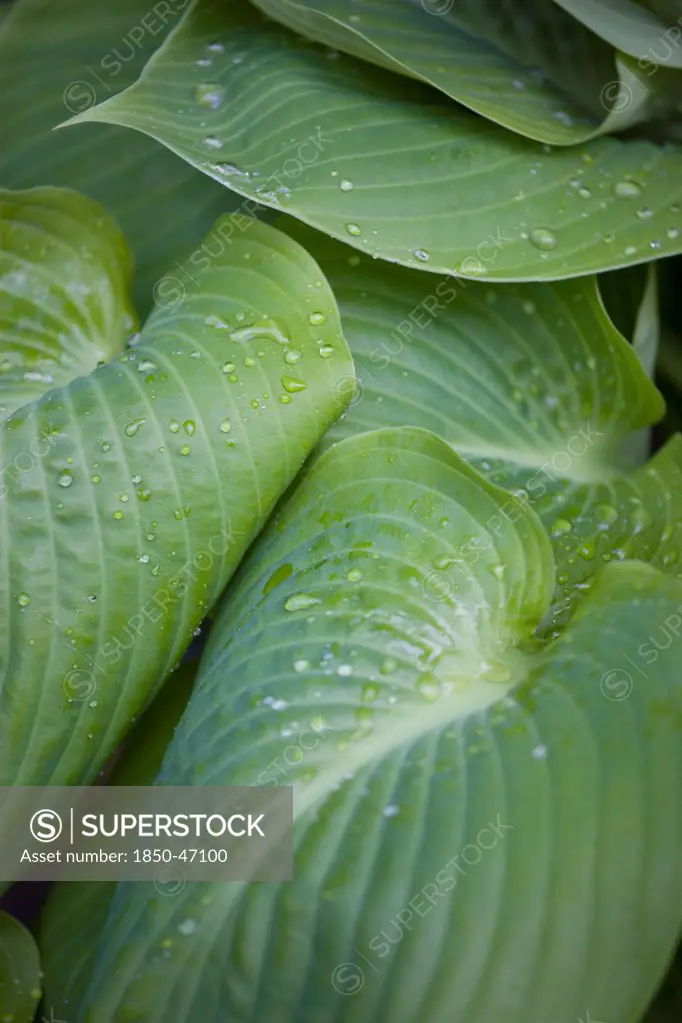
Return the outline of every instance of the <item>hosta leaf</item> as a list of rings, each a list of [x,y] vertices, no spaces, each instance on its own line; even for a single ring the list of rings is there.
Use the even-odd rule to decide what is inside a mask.
[[[422,80],[483,116],[531,138],[558,145],[575,144],[605,132],[615,132],[649,117],[653,105],[661,115],[672,104],[673,92],[682,82],[673,74],[660,75],[651,89],[637,65],[614,57],[612,49],[559,7],[545,2],[509,2],[496,9],[473,0],[455,5],[421,3],[417,0],[396,0],[389,8],[378,0],[363,4],[361,14],[352,0],[256,0],[257,6],[288,27],[318,41],[397,72]]]
[[[178,22],[188,0],[174,0],[154,5],[144,0],[120,0],[107,6],[86,0],[17,0],[0,36],[0,122],[2,126],[2,146],[0,150],[0,185],[17,189],[46,184],[70,187],[88,194],[113,212],[136,253],[135,298],[137,308],[145,313],[151,308],[153,284],[207,232],[220,214],[237,207],[237,200],[211,183],[200,179],[187,165],[150,140],[110,126],[92,126],[78,136],[51,130],[67,116],[109,96],[134,81],[151,53]]]
[[[410,424],[435,431],[493,481],[517,492],[539,515],[550,534],[558,566],[552,625],[562,625],[606,559],[639,558],[677,574],[682,524],[682,439],[674,440],[647,465],[625,473],[647,457],[637,432],[661,418],[664,403],[633,350],[606,316],[595,279],[489,287],[481,283],[418,276],[405,269],[349,254],[347,248],[301,227],[294,233],[321,264],[338,300],[347,337],[356,362],[360,386],[351,409],[323,439],[326,446],[345,436],[382,427]],[[433,572],[428,583],[434,593],[451,588],[458,560]],[[479,551],[470,544],[457,553],[460,562],[476,564]],[[644,338],[645,315],[638,315],[638,338]]]
[[[650,264],[646,267],[635,267],[601,275],[598,282],[601,295],[610,317],[622,334],[630,339],[648,375],[653,378],[660,337],[660,324],[656,264]]]
[[[42,979],[39,954],[33,937],[19,921],[5,912],[0,911],[0,1020],[10,1023],[31,1023],[42,994]]]
[[[642,59],[642,65],[665,64],[675,68],[682,68],[682,49],[679,44],[682,33],[679,23],[673,26],[673,17],[682,16],[682,7],[677,3],[674,16],[672,11],[651,11],[643,4],[630,0],[554,0],[555,3],[605,40],[626,53]]]
[[[308,452],[342,409],[344,398],[335,387],[336,377],[353,374],[333,297],[314,260],[289,238],[248,218],[219,220],[210,236],[159,290],[160,301],[133,349],[107,365],[15,412],[0,429],[0,449],[7,491],[0,504],[0,715],[3,721],[0,761],[1,784],[72,783],[91,779],[150,696],[173,667],[277,499],[293,478]]]
[[[58,883],[53,887],[41,917],[40,947],[46,951],[48,957],[43,966],[50,979],[49,1002],[57,1015],[78,1002],[92,970],[99,940],[105,928],[110,902],[116,886],[108,882]],[[188,701],[196,677],[197,663],[184,663],[169,679],[126,740],[125,747],[108,781],[110,785],[152,785],[161,765],[166,748],[171,739]],[[172,867],[162,870],[157,879],[157,891],[171,896],[179,882],[177,870]]]
[[[608,313],[623,334],[632,340],[632,344],[647,374],[653,379],[655,374],[661,333],[658,286],[657,263],[652,263],[645,267],[640,266],[601,275],[599,279],[599,289]],[[645,461],[651,449],[651,428],[647,427],[639,431],[637,435],[627,438],[623,446],[635,466]]]
[[[41,396],[49,387],[66,384],[77,376],[86,375],[122,350],[136,322],[129,298],[131,263],[128,249],[117,226],[98,205],[80,195],[62,189],[38,188],[23,192],[0,191],[0,345],[0,422],[17,408]]]
[[[460,108],[435,106],[433,90],[344,56],[335,59],[290,33],[261,21],[242,4],[206,0],[193,7],[178,30],[152,58],[135,86],[76,118],[117,123],[151,134],[205,173],[250,199],[279,209],[382,258],[436,272],[451,271],[503,280],[565,278],[642,262],[682,250],[682,150],[639,140],[598,139],[581,148],[550,150],[498,128]],[[218,159],[206,140],[223,142]]]
[[[164,784],[247,784],[268,779],[294,785],[297,866],[288,885],[189,886],[174,898],[161,898],[148,886],[118,886],[88,993],[74,1006],[76,1023],[108,1023],[125,1018],[283,1023],[418,1021],[538,1023],[575,1023],[589,1005],[593,1019],[636,1020],[660,978],[682,919],[680,690],[677,653],[663,643],[621,699],[613,699],[615,674],[680,609],[682,586],[641,563],[608,566],[561,640],[537,648],[526,643],[550,596],[553,570],[546,535],[527,506],[489,532],[487,516],[507,501],[432,434],[407,428],[353,437],[333,447],[316,463],[254,551],[215,626],[191,703],[173,740],[159,779]],[[432,564],[473,534],[491,541],[476,568],[459,575],[455,591],[437,602],[428,599],[422,583]],[[297,758],[296,735],[315,721],[320,740]],[[293,744],[283,777],[273,775],[275,761]]]

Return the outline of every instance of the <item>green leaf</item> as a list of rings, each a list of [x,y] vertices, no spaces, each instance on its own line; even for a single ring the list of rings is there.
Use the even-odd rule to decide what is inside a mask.
[[[73,120],[118,123],[152,135],[206,174],[256,202],[279,209],[376,256],[426,270],[511,280],[563,278],[640,263],[682,251],[682,150],[639,140],[598,139],[581,148],[552,150],[506,132],[460,108],[435,106],[433,90],[341,55],[336,59],[291,34],[261,21],[243,5],[209,0],[195,4],[171,38],[150,60],[136,85]],[[207,139],[223,142],[218,159]],[[200,63],[211,58],[210,69]]]
[[[475,112],[532,139],[559,145],[575,144],[605,132],[614,132],[647,118],[651,97],[635,67],[614,59],[613,50],[558,6],[541,2],[508,5],[502,11],[474,2],[458,3],[456,10],[446,4],[397,0],[388,8],[377,0],[364,3],[360,14],[351,0],[256,0],[258,7],[288,27],[319,42],[430,84]],[[673,75],[659,77],[656,85],[668,85]]]
[[[0,191],[0,339],[0,422],[23,405],[39,397],[52,386],[64,386],[76,377],[87,374],[122,350],[137,322],[128,297],[132,267],[128,249],[117,226],[99,205],[71,191],[49,188],[38,188],[23,192]]]
[[[562,628],[607,559],[638,558],[676,575],[681,569],[678,560],[682,514],[682,437],[673,441],[647,465],[641,433],[663,415],[663,400],[640,363],[637,353],[608,319],[594,277],[555,283],[489,286],[465,280],[424,278],[407,270],[354,255],[349,260],[346,247],[300,227],[293,233],[319,261],[334,291],[358,371],[358,389],[351,408],[323,439],[325,447],[346,436],[383,427],[414,425],[437,432],[492,481],[517,493],[540,517],[551,537],[557,564],[557,585],[548,627]],[[429,577],[432,590],[449,589],[461,563],[476,564],[479,552],[471,543]],[[644,337],[645,314],[639,314],[636,339]]]
[[[0,1020],[9,1023],[31,1023],[42,995],[42,977],[38,950],[32,935],[17,919],[0,910]]]
[[[100,202],[116,217],[135,252],[135,303],[145,315],[152,305],[152,287],[176,259],[182,259],[193,244],[208,231],[218,216],[238,206],[229,194],[197,176],[191,168],[148,139],[108,126],[92,126],[79,135],[51,130],[65,117],[113,94],[135,81],[149,56],[180,19],[188,0],[175,0],[153,5],[144,0],[121,0],[109,5],[94,4],[87,0],[17,0],[0,34],[0,121],[2,128],[0,183],[15,190],[46,184],[75,188]]]
[[[608,313],[623,334],[632,339],[632,344],[647,374],[653,379],[656,369],[661,333],[658,287],[657,264],[652,263],[645,267],[640,266],[601,275],[599,279],[600,292]],[[624,444],[634,465],[643,463],[651,450],[651,429],[647,427],[639,431],[637,435],[628,439]]]
[[[45,950],[44,968],[50,979],[49,1002],[56,1015],[76,1004],[93,968],[99,940],[105,929],[110,902],[116,886],[108,882],[65,882],[54,885],[41,915],[39,940],[41,949]],[[109,785],[151,785],[162,763],[165,752],[186,706],[195,681],[197,663],[184,663],[173,673],[128,737],[108,781]],[[180,880],[172,866],[157,878],[157,891],[171,896]]]
[[[682,68],[682,48],[678,45],[682,34],[679,24],[672,25],[672,9],[667,18],[662,10],[659,16],[633,0],[553,0],[557,5],[577,19],[597,35],[624,52],[641,59],[642,64],[650,67],[650,74],[656,73],[659,69],[652,70],[651,65],[666,64],[674,68]],[[677,4],[675,17],[682,15],[682,8]]]
[[[135,718],[173,667],[278,498],[345,403],[334,382],[353,373],[332,293],[311,257],[295,241],[250,219],[226,217],[159,291],[159,302],[134,347],[107,365],[15,412],[0,428],[0,448],[6,491],[0,503],[0,714],[3,724],[0,758],[0,784],[70,784],[91,780]]]
[[[316,232],[298,226],[290,231],[322,265],[336,296],[361,379],[350,414],[339,421],[325,439],[326,444],[350,433],[409,423],[440,433],[468,460],[499,459],[533,471],[552,459],[574,435],[589,434],[581,454],[550,467],[556,476],[579,482],[598,481],[616,472],[624,437],[662,418],[664,402],[630,346],[608,318],[594,277],[551,283],[506,284],[492,287],[473,281],[418,276],[408,270],[349,253],[348,249]]]
[[[193,698],[168,752],[159,781],[165,784],[293,783],[296,828],[294,881],[284,885],[188,886],[174,899],[160,899],[146,886],[118,885],[88,992],[75,1004],[77,1023],[109,1023],[124,1018],[189,1020],[294,1023],[447,1020],[451,1023],[575,1023],[589,1005],[593,1019],[636,1020],[660,979],[682,920],[679,850],[682,838],[679,656],[670,643],[654,650],[648,636],[679,621],[682,585],[639,563],[608,566],[561,640],[538,646],[528,642],[549,601],[553,574],[547,538],[534,513],[522,505],[494,531],[485,523],[507,500],[433,435],[406,427],[351,438],[333,447],[313,466],[250,557],[212,632]],[[476,568],[459,575],[453,592],[430,601],[423,584],[434,563],[473,535],[490,540]],[[319,737],[278,776],[274,764],[314,726]]]

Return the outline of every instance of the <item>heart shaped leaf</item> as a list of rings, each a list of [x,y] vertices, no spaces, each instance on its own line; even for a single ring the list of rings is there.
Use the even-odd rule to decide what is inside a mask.
[[[263,22],[253,10],[231,1],[199,0],[169,39],[149,61],[136,85],[71,120],[121,124],[151,135],[206,174],[254,202],[278,208],[375,256],[421,269],[506,280],[557,279],[636,264],[682,251],[682,150],[641,140],[596,139],[582,147],[552,150],[503,130],[457,106],[435,106],[433,90],[345,56],[334,58],[291,33]]]
[[[441,0],[396,0],[389,8],[378,0],[364,3],[360,14],[352,0],[257,0],[257,5],[269,15],[303,35],[376,64],[428,83],[484,117],[533,139],[558,145],[575,144],[604,133],[613,133],[674,108],[682,79],[665,71],[651,85],[635,63],[623,58],[557,5],[540,2],[509,4],[497,10],[474,1],[453,5]]]
[[[641,434],[663,414],[663,402],[638,356],[646,342],[648,359],[656,289],[645,287],[640,311],[631,310],[637,348],[628,343],[606,315],[595,278],[491,287],[471,281],[418,276],[405,269],[354,255],[349,260],[347,248],[310,230],[299,228],[293,233],[318,260],[335,292],[358,371],[359,387],[350,410],[325,437],[323,445],[369,430],[410,424],[437,432],[491,481],[511,490],[539,515],[551,538],[557,563],[557,587],[548,625],[555,629],[564,625],[607,559],[639,558],[673,574],[680,572],[678,553],[682,515],[682,438],[674,439],[646,465]],[[481,553],[471,542],[429,576],[433,593],[449,590],[462,565],[476,563]],[[643,291],[630,283],[630,294],[640,299]]]
[[[635,1019],[650,999],[682,920],[679,853],[682,836],[679,653],[649,640],[679,625],[682,585],[638,562],[607,566],[561,639],[538,645],[531,635],[547,609],[554,579],[548,537],[531,509],[518,503],[513,517],[500,515],[509,495],[486,482],[435,435],[407,428],[365,434],[336,444],[313,466],[250,556],[215,625],[191,702],[169,748],[159,780],[164,784],[290,784],[294,785],[296,867],[293,882],[283,885],[188,886],[174,898],[161,898],[148,886],[117,886],[89,986],[72,1003],[78,1023],[109,1023],[125,1017],[180,1023],[198,1018],[256,1020],[416,1021],[574,1023],[588,1004],[595,1019]],[[487,539],[482,557],[439,602],[430,598],[423,583],[433,564],[474,535]],[[491,513],[503,518],[496,532],[488,524]]]
[[[352,379],[352,363],[342,335],[334,299],[315,262],[295,241],[251,219],[227,217],[158,290],[160,301],[134,347],[110,363],[18,409],[0,427],[0,457],[4,473],[0,517],[0,716],[3,722],[0,756],[0,784],[69,784],[92,779],[131,723],[176,663],[276,501],[344,404],[335,386],[337,378]]]

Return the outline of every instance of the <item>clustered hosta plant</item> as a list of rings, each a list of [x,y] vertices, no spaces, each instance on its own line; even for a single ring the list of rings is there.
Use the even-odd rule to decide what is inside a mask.
[[[118,750],[112,785],[293,785],[295,878],[284,884],[188,884],[171,899],[147,884],[57,884],[33,936],[10,914],[0,914],[0,1021],[66,1020],[70,1023],[390,1023],[671,1023],[679,1017],[680,983],[675,968],[649,1016],[682,930],[682,691],[680,687],[682,448],[673,404],[682,376],[674,319],[659,314],[682,243],[682,4],[677,0],[255,0],[144,1],[19,0],[0,10],[0,786],[91,784]],[[202,622],[213,622],[198,667],[179,664]],[[319,737],[310,749],[295,738],[310,728]]]

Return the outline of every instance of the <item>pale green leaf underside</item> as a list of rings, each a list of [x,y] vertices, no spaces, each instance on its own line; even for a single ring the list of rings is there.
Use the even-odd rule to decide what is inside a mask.
[[[444,443],[426,432],[403,429],[353,437],[329,450],[309,472],[257,546],[218,617],[191,702],[166,757],[160,780],[167,784],[294,784],[296,825],[296,879],[286,886],[191,886],[172,899],[160,899],[143,886],[118,886],[89,992],[76,998],[76,1023],[110,1023],[127,1015],[155,1023],[162,1019],[286,1023],[384,1023],[483,1023],[503,1018],[511,1023],[574,1023],[590,1004],[593,1018],[636,1019],[659,979],[680,924],[682,815],[678,795],[682,764],[677,656],[662,643],[625,700],[608,699],[610,677],[681,604],[682,586],[640,563],[608,566],[564,636],[556,644],[521,650],[549,598],[552,572],[546,536],[528,508],[493,534],[494,549],[442,602],[429,601],[421,584],[435,559],[473,532],[483,535],[487,512],[507,498],[475,475]],[[451,883],[399,941],[395,915],[429,883],[440,890],[444,871]],[[493,823],[508,827],[461,873],[448,864]],[[364,969],[364,985],[349,999],[331,984],[335,968],[350,961]],[[298,757],[290,753],[283,777],[273,765],[300,732],[320,737]],[[493,570],[498,556],[508,565],[501,579]],[[189,919],[196,925],[189,939],[178,928]],[[75,902],[73,924],[84,927]]]
[[[237,207],[238,199],[197,176],[192,169],[149,139],[109,126],[94,126],[79,134],[56,133],[51,129],[66,117],[110,96],[135,81],[150,54],[178,22],[187,5],[179,0],[154,5],[145,0],[122,0],[106,5],[84,0],[17,0],[0,36],[0,122],[3,126],[0,153],[0,185],[17,189],[46,184],[74,188],[101,202],[117,219],[135,253],[134,297],[137,309],[145,315],[153,304],[153,285],[176,259],[183,259],[191,246],[204,236],[219,215]]]
[[[291,33],[264,23],[240,4],[207,0],[192,9],[180,27],[149,62],[137,84],[77,119],[115,122],[152,135],[208,175],[252,200],[284,211],[371,254],[433,272],[452,271],[500,280],[555,279],[640,263],[682,251],[682,150],[639,140],[598,139],[584,146],[551,150],[503,130],[461,108],[434,105],[435,93],[426,87],[342,55],[335,60]],[[219,154],[209,139],[223,142]]]
[[[32,935],[17,919],[0,910],[0,1020],[6,1020],[10,1023],[30,1023],[33,1019],[42,994],[42,979],[39,953]]]
[[[418,0],[398,0],[388,7],[377,0],[363,4],[360,12],[351,0],[257,0],[257,5],[269,15],[294,30],[321,43],[430,84],[449,97],[502,126],[539,141],[560,145],[576,144],[601,133],[618,131],[646,117],[650,98],[646,90],[638,86],[636,71],[626,65],[616,68],[612,49],[559,7],[542,1],[523,4],[513,0],[495,9],[474,0],[443,10],[442,16]]]
[[[18,407],[40,397],[49,387],[65,385],[77,376],[86,375],[122,350],[136,323],[129,297],[131,262],[125,240],[114,222],[101,207],[81,195],[61,189],[38,188],[23,192],[0,191],[0,422]]]
[[[238,224],[225,217],[177,275],[176,290],[163,293],[167,304],[156,308],[135,347],[111,363],[17,411],[0,427],[0,452],[8,491],[0,502],[0,710],[3,723],[0,759],[1,784],[77,783],[91,779],[152,694],[178,660],[195,629],[225,585],[250,542],[311,449],[343,408],[336,377],[352,378],[352,365],[341,331],[334,297],[311,257],[286,236],[252,220]],[[178,281],[187,282],[182,302],[177,294]],[[310,323],[313,311],[325,322]]]
[[[674,17],[666,18],[666,14],[672,15],[674,11],[666,12],[661,10],[659,16],[634,0],[553,0],[556,4],[581,22],[596,34],[617,48],[642,60],[642,65],[654,64],[682,68],[682,49],[679,44],[681,36],[680,27],[675,21],[682,13],[678,4]]]

